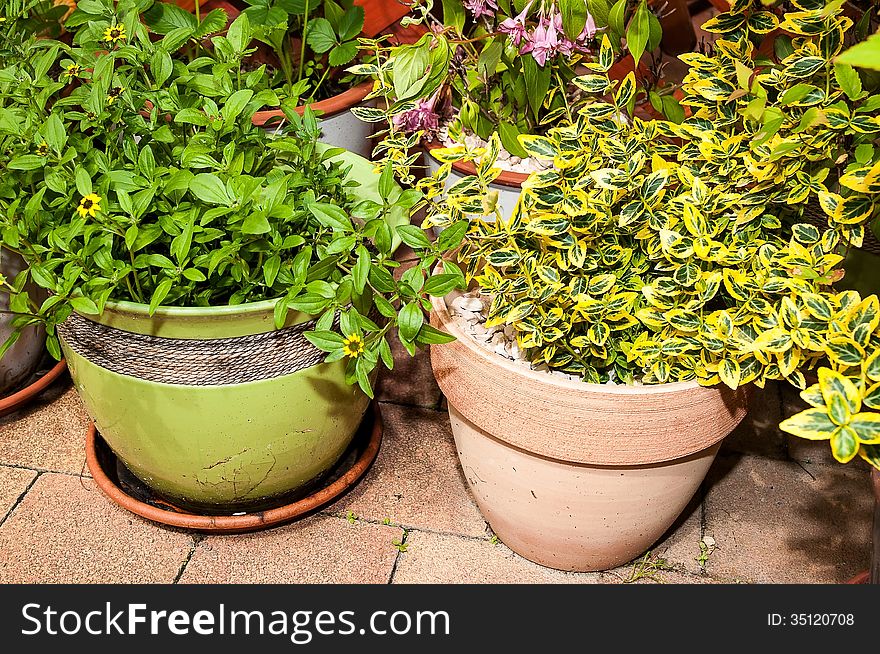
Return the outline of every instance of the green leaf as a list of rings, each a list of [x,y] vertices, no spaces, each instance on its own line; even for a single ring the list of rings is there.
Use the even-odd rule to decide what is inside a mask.
[[[401,338],[409,341],[413,341],[424,323],[424,315],[418,302],[413,301],[406,304],[400,311],[398,315],[398,327]]]
[[[445,332],[441,331],[426,323],[421,328],[416,338],[416,342],[421,345],[435,345],[449,343],[457,339],[453,336]]]
[[[370,268],[372,264],[370,254],[363,245],[359,245],[356,250],[357,254],[357,260],[352,269],[352,279],[356,293],[361,294],[364,292],[368,279]]]
[[[173,70],[173,63],[170,54],[162,48],[157,48],[150,60],[150,72],[157,87],[161,87],[169,78]]]
[[[74,310],[81,314],[94,315],[101,314],[95,302],[90,298],[83,296],[78,296],[70,299],[70,304]]]
[[[540,113],[549,90],[553,65],[547,65],[544,67],[540,67],[533,57],[523,57],[521,60],[529,105],[535,118],[540,118]]]
[[[271,231],[271,226],[265,214],[261,212],[254,212],[245,218],[245,219],[242,223],[241,229],[242,233],[254,235],[267,233]]]
[[[227,100],[223,108],[222,113],[224,120],[227,125],[231,125],[244,109],[251,100],[254,94],[253,90],[247,89],[241,89],[232,94]]]
[[[853,66],[875,70],[880,70],[880,35],[874,34],[865,41],[858,43],[838,56],[836,62],[846,64]]]
[[[839,85],[850,99],[854,100],[860,97],[863,92],[862,82],[858,73],[853,67],[845,63],[838,62],[834,66],[834,75]]]
[[[646,4],[643,0],[636,11],[634,16],[626,30],[627,46],[637,66],[644,52],[649,40],[651,28],[650,21],[650,12]]]
[[[336,205],[319,202],[314,202],[308,205],[309,212],[323,225],[330,228],[349,232],[353,231],[353,227],[350,219],[343,209]]]
[[[444,273],[429,277],[426,281],[423,287],[423,292],[431,296],[438,297],[443,297],[457,287],[461,281],[460,275],[452,273]]]
[[[627,0],[617,0],[610,10],[608,20],[608,25],[614,35],[619,38],[624,36],[625,30],[625,20],[627,5]]]
[[[309,342],[317,348],[322,351],[330,353],[341,349],[343,345],[344,341],[343,337],[338,333],[331,331],[314,331],[303,334]]]
[[[414,225],[402,225],[397,227],[397,231],[402,241],[407,245],[415,249],[430,249],[431,243],[422,229]]]
[[[581,33],[585,26],[588,13],[586,0],[558,0],[557,4],[562,17],[563,30],[566,36],[571,40],[575,40]]]
[[[201,173],[194,176],[189,183],[189,189],[198,199],[208,203],[229,206],[231,202],[225,186],[218,176],[210,173]]]
[[[40,169],[45,167],[46,161],[43,157],[28,154],[30,155],[22,155],[11,159],[7,165],[7,168],[14,170],[20,170],[24,171]]]
[[[337,44],[337,40],[336,35],[329,21],[325,18],[314,18],[308,22],[307,43],[315,53],[321,54],[327,52]]]
[[[356,57],[358,50],[358,44],[354,41],[348,41],[334,47],[330,52],[328,59],[329,64],[335,67],[342,66],[349,63]]]
[[[93,190],[91,178],[87,171],[81,166],[77,166],[75,172],[75,181],[77,190],[80,195],[84,197],[92,193]]]
[[[337,31],[341,40],[346,41],[353,39],[363,30],[365,17],[364,7],[355,5],[347,10],[339,22]]]
[[[149,314],[152,315],[166,298],[172,287],[174,280],[169,278],[165,278],[157,286],[150,301]]]

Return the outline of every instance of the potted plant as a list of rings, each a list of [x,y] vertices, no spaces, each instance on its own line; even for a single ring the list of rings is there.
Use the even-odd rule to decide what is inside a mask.
[[[584,0],[537,0],[530,2],[501,2],[478,0],[469,3],[443,2],[443,22],[425,14],[432,31],[415,44],[390,47],[367,44],[380,49],[379,65],[355,67],[356,71],[371,74],[379,83],[374,95],[383,99],[388,111],[365,109],[357,113],[365,120],[390,123],[390,132],[380,147],[392,151],[396,165],[417,163],[420,155],[412,152],[413,145],[421,143],[430,173],[445,165],[451,166],[450,185],[474,173],[473,168],[463,157],[466,148],[484,145],[492,133],[498,133],[502,143],[497,164],[502,170],[490,185],[504,216],[510,216],[526,177],[546,165],[532,157],[519,141],[519,136],[540,136],[559,121],[576,115],[586,90],[575,84],[578,66],[598,66],[597,34],[610,33],[615,49],[610,52],[614,73],[622,77],[635,68],[640,84],[631,101],[646,97],[654,79],[645,61],[661,40],[660,22],[644,0],[635,3],[622,0],[611,7],[605,1],[588,3]],[[443,159],[437,156],[438,148],[460,144],[457,150],[446,149]],[[671,109],[675,100],[669,95],[665,105]],[[626,39],[628,50],[621,45]]]
[[[18,407],[24,399],[31,397],[44,388],[45,383],[23,386],[34,377],[44,357],[45,334],[33,314],[45,298],[28,278],[25,263],[19,255],[11,250],[0,246],[0,415]],[[0,147],[5,152],[20,139],[18,110],[22,102],[38,103],[43,96],[58,88],[54,81],[20,76],[19,62],[25,50],[25,45],[34,34],[57,36],[60,32],[60,20],[67,9],[47,0],[15,0],[6,5],[0,13],[3,27],[0,37]],[[28,288],[34,303],[29,303],[24,295],[13,297],[9,294],[23,288]],[[63,364],[54,375],[44,377],[46,383],[57,377],[63,369]],[[5,173],[10,163],[6,158],[0,165]]]
[[[486,193],[497,172],[498,138],[467,155],[476,175],[446,191],[444,201],[426,204],[427,221],[466,234],[457,257],[474,289],[469,296],[434,300],[433,325],[458,337],[456,342],[431,348],[434,372],[446,396],[463,470],[480,507],[498,536],[517,552],[540,563],[573,571],[617,566],[648,548],[671,524],[701,482],[722,439],[746,413],[746,388],[782,378],[801,388],[812,408],[783,422],[781,428],[801,437],[830,440],[834,456],[845,463],[858,455],[880,468],[880,414],[874,412],[880,377],[880,311],[877,298],[835,289],[846,243],[858,243],[864,223],[875,213],[879,164],[847,150],[847,130],[880,131],[877,100],[855,89],[849,70],[833,66],[844,40],[830,41],[818,31],[792,41],[792,51],[779,61],[759,57],[747,34],[717,41],[711,54],[685,56],[691,66],[681,101],[692,113],[681,124],[624,116],[635,82],[631,75],[618,85],[603,72],[589,73],[598,95],[574,119],[539,136],[521,136],[522,146],[554,167],[530,176],[511,220],[505,223]],[[829,160],[842,167],[837,192],[798,174]],[[852,22],[832,10],[808,15],[830,33],[847,32]],[[836,99],[819,121],[805,98],[815,86]],[[830,219],[822,229],[807,221],[804,208],[818,200]],[[431,196],[443,194],[443,172],[420,185]],[[611,45],[605,38],[598,58],[610,67]],[[818,384],[807,387],[804,371],[818,368]]]
[[[369,79],[345,72],[345,68],[358,59],[367,60],[369,55],[358,51],[358,36],[390,38],[395,42],[411,42],[419,38],[421,31],[403,26],[400,19],[410,11],[407,6],[394,0],[363,0],[358,3],[321,0],[293,3],[281,0],[252,0],[237,2],[210,0],[196,4],[191,14],[173,5],[157,3],[145,13],[145,20],[153,31],[165,35],[185,24],[204,33],[222,29],[243,13],[248,19],[239,24],[254,39],[246,56],[245,69],[267,66],[266,85],[277,93],[279,100],[254,114],[255,124],[274,128],[287,121],[279,105],[282,100],[297,107],[300,114],[307,105],[322,118],[323,142],[369,157],[372,149],[371,128],[355,118],[349,109],[362,104],[371,87]]]
[[[244,74],[239,67],[250,40],[236,23],[190,64],[175,56],[177,47],[192,47],[200,37],[188,32],[152,41],[137,9],[141,3],[121,1],[113,19],[84,22],[74,36],[75,47],[34,42],[25,62],[35,73],[43,67],[77,77],[77,86],[65,97],[59,93],[40,103],[22,103],[28,132],[11,147],[0,214],[3,244],[20,253],[29,266],[26,278],[52,294],[39,310],[53,352],[63,347],[77,389],[102,435],[121,461],[156,492],[179,503],[225,512],[294,490],[329,468],[346,448],[368,404],[377,365],[393,365],[387,336],[396,329],[406,347],[445,340],[422,319],[426,292],[447,293],[461,278],[424,274],[433,256],[395,280],[392,254],[402,232],[412,231],[408,213],[420,194],[396,187],[390,172],[379,176],[369,162],[351,153],[317,144],[318,128],[314,114],[283,105],[291,128],[275,135],[252,124],[252,116],[271,95],[264,87],[264,69]],[[30,297],[26,289],[15,289],[11,301]],[[46,151],[32,152],[40,136],[46,140]]]

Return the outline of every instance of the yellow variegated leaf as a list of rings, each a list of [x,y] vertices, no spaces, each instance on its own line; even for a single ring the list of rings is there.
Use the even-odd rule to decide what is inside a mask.
[[[880,413],[867,412],[863,412],[852,416],[848,424],[855,432],[859,441],[864,444],[880,444]]]
[[[732,389],[735,389],[739,386],[741,378],[741,368],[738,361],[731,359],[725,359],[719,364],[718,375],[723,383]]]
[[[811,440],[829,440],[837,427],[831,420],[824,409],[818,408],[812,408],[801,412],[781,422],[779,428],[783,431],[799,437]]]
[[[856,432],[849,426],[842,426],[835,431],[830,440],[833,455],[836,460],[842,463],[847,463],[855,457],[859,449],[859,441]]]
[[[830,406],[831,398],[835,395],[841,395],[847,400],[851,413],[858,413],[861,407],[861,397],[858,389],[852,381],[840,373],[831,369],[822,367],[818,372],[819,384],[825,404]]]

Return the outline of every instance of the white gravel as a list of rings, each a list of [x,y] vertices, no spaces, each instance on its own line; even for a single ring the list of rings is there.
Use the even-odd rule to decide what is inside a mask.
[[[511,155],[502,147],[495,165],[506,171],[528,174],[548,169],[552,162],[535,159],[530,157],[522,158]],[[488,147],[488,143],[477,135],[469,132],[464,132],[464,145],[471,149]],[[449,138],[448,125],[442,125],[438,132],[437,138],[446,148],[461,144]]]
[[[582,381],[580,377],[549,369],[545,362],[536,366],[527,360],[524,352],[520,350],[516,340],[516,333],[512,325],[502,325],[490,327],[485,327],[492,298],[481,294],[479,290],[474,290],[452,300],[451,312],[461,329],[467,334],[481,347],[516,363],[537,371],[545,372],[572,381]],[[611,378],[606,384],[617,385],[613,371],[611,371]]]

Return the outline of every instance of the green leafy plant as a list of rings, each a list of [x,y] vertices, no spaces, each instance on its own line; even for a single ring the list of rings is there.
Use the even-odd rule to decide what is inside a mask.
[[[266,83],[283,97],[295,102],[300,101],[308,103],[323,99],[356,82],[356,77],[344,72],[343,67],[351,63],[358,55],[357,38],[364,26],[364,9],[347,0],[245,0],[247,6],[242,13],[247,17],[246,25],[250,36],[268,47],[269,52],[261,54],[257,47],[248,52],[246,63],[254,68],[268,64]],[[157,3],[145,16],[147,24],[159,34],[169,34],[182,27],[196,29],[200,18],[176,6]],[[225,27],[226,21],[225,11],[216,9],[205,18],[211,20],[210,26],[214,32]],[[214,21],[220,21],[219,28]]]
[[[225,36],[214,36],[205,54],[185,64],[176,51],[201,39],[188,27],[154,42],[140,18],[144,3],[124,0],[105,6],[107,13],[79,24],[72,46],[44,39],[30,41],[26,56],[0,70],[0,147],[6,153],[0,165],[0,232],[3,246],[22,255],[30,267],[14,279],[0,279],[0,292],[8,292],[18,327],[41,322],[47,327],[49,351],[60,357],[55,327],[72,313],[101,314],[108,299],[148,303],[151,313],[161,306],[211,306],[273,299],[277,327],[288,324],[290,311],[317,317],[317,327],[306,336],[332,360],[348,359],[348,378],[372,395],[370,377],[379,362],[393,366],[388,336],[394,328],[410,353],[418,345],[448,340],[423,320],[429,294],[444,294],[462,281],[461,273],[429,274],[442,246],[454,246],[452,235],[436,246],[408,218],[420,192],[400,190],[388,170],[376,183],[379,201],[360,198],[352,161],[343,151],[317,145],[318,123],[310,111],[300,118],[290,103],[282,103],[290,127],[282,134],[272,134],[251,124],[254,112],[279,98],[264,86],[264,68],[246,73],[240,65],[249,42],[241,24],[233,24]],[[401,239],[420,246],[424,259],[397,278],[393,251]],[[39,304],[24,289],[29,279],[51,294]],[[7,348],[17,339],[17,332],[2,347]]]
[[[381,43],[366,43],[365,48],[380,51],[379,63],[352,67],[353,72],[372,75],[379,83],[372,97],[381,97],[388,110],[368,109],[357,114],[366,121],[390,122],[391,134],[380,147],[406,153],[411,133],[433,136],[444,122],[449,122],[449,133],[458,140],[461,134],[475,134],[484,140],[497,133],[505,150],[515,157],[529,156],[517,137],[544,133],[562,119],[570,120],[582,103],[582,90],[572,84],[580,65],[590,65],[599,56],[597,34],[612,34],[614,50],[602,52],[603,65],[630,52],[637,63],[647,51],[657,48],[662,34],[658,20],[645,1],[618,0],[613,6],[606,0],[471,0],[465,3],[451,0],[443,2],[443,23],[426,14],[433,31],[415,44],[383,48]],[[633,93],[632,104],[643,90],[640,77],[639,93]]]
[[[804,1],[796,18],[786,13],[779,22],[796,34],[780,55],[760,56],[747,30],[724,32],[711,53],[683,55],[691,70],[683,82],[683,104],[691,113],[680,123],[631,117],[627,107],[637,84],[632,73],[619,83],[607,76],[614,49],[605,37],[597,61],[577,83],[596,92],[574,119],[542,134],[519,137],[529,155],[552,162],[552,169],[530,175],[514,215],[506,223],[495,205],[487,185],[500,173],[495,163],[501,143],[496,135],[485,149],[456,147],[434,152],[446,165],[419,186],[430,200],[426,225],[467,228],[458,257],[483,293],[492,297],[487,325],[513,325],[519,346],[532,362],[595,382],[657,383],[694,380],[705,385],[762,386],[769,380],[785,379],[802,389],[815,408],[781,427],[802,436],[830,439],[835,457],[848,462],[858,453],[873,465],[880,466],[880,438],[863,407],[872,408],[880,330],[878,298],[835,289],[846,248],[861,245],[865,226],[877,216],[880,167],[875,139],[880,131],[880,96],[870,93],[854,70],[834,61],[853,22],[828,8],[810,9]],[[477,171],[444,191],[443,183],[453,161],[471,160]],[[821,386],[808,388],[803,372],[818,368]],[[759,3],[738,2],[738,11],[758,11]]]

